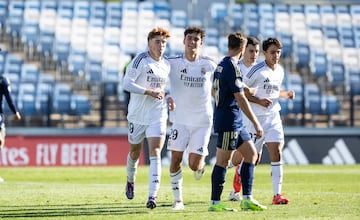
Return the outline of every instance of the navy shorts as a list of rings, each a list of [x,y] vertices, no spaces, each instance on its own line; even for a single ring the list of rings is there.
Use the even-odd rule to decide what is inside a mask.
[[[251,138],[248,132],[245,128],[246,127],[242,127],[237,130],[233,131],[220,132],[218,135],[217,143],[217,147],[222,149],[224,150],[228,150],[230,151],[235,150],[243,143],[251,140]]]

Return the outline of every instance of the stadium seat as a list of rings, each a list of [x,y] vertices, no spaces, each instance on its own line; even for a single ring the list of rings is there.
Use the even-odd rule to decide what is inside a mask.
[[[214,2],[210,4],[210,12],[211,18],[217,23],[215,23],[216,25],[224,21],[225,17],[229,16],[228,15],[227,7],[225,3],[221,2]]]
[[[279,99],[279,103],[281,107],[280,114],[280,115],[285,116],[289,114],[290,113],[289,106],[289,100],[287,99]]]
[[[40,72],[38,67],[34,64],[32,64],[24,63],[21,68],[21,72],[20,77],[21,82],[25,82],[36,83],[38,80]]]
[[[8,14],[6,22],[6,32],[10,38],[9,37],[10,41],[11,48],[18,49],[19,45],[18,44],[20,40],[20,35],[21,29],[23,22],[24,6],[24,2],[22,1],[9,1],[8,6]]]
[[[326,76],[327,72],[327,68],[328,64],[327,60],[327,56],[325,52],[321,50],[312,50],[310,56],[310,61],[309,65],[310,67],[310,71],[311,75],[318,78],[318,77],[322,77]]]
[[[243,13],[243,9],[242,4],[235,4],[237,3],[230,5],[228,8],[228,12],[227,12],[231,22],[230,23],[230,27],[233,29],[231,30],[236,30],[243,25],[244,17]]]
[[[22,115],[27,116],[32,116],[37,114],[37,112],[35,102],[35,95],[31,93],[27,94],[26,94],[19,96],[18,97],[17,102],[17,106]]]
[[[52,100],[53,101],[52,104],[53,113],[55,113],[63,115],[69,115],[72,113],[71,104],[71,100],[70,95],[57,95],[59,96],[54,96]]]
[[[21,66],[23,65],[24,61],[21,56],[15,54],[9,53],[6,56],[6,58],[4,66],[4,72],[5,74],[14,73],[20,76],[21,70]]]
[[[187,15],[186,11],[180,10],[172,10],[171,17],[171,21],[172,27],[177,28],[185,28],[187,25]]]
[[[74,94],[71,97],[71,106],[73,114],[78,115],[86,115],[90,114],[90,108],[91,110],[90,102],[87,96],[84,95]]]
[[[171,14],[171,8],[168,2],[163,0],[164,1],[159,1],[159,0],[155,2],[154,9],[155,14],[158,19],[162,19],[169,20],[170,22]]]
[[[307,43],[301,42],[294,42],[293,46],[294,56],[294,61],[296,65],[298,68],[307,67],[310,61],[310,51],[309,46]]]
[[[345,68],[343,63],[338,61],[331,61],[329,66],[329,70],[327,76],[328,76],[328,80],[332,86],[336,86],[334,87],[341,86],[345,86],[346,79],[345,72]]]

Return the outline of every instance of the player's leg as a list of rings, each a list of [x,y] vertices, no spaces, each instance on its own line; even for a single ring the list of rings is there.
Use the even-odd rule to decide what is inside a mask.
[[[282,124],[281,120],[280,115],[276,115],[275,117],[266,119],[270,122],[266,123],[269,124],[265,137],[266,145],[268,150],[271,163],[271,176],[274,193],[272,204],[288,204],[289,200],[285,198],[282,194],[283,167],[282,160],[282,152],[284,144],[284,137]],[[263,127],[265,131],[265,126],[263,126]]]
[[[145,126],[129,123],[129,127],[128,140],[130,144],[130,149],[127,158],[126,168],[127,176],[126,191],[126,195],[128,199],[133,199],[135,194],[135,182],[138,164],[144,137]]]
[[[262,205],[258,202],[252,197],[252,190],[254,175],[255,163],[257,158],[257,154],[254,145],[252,141],[249,141],[245,142],[238,148],[241,152],[244,157],[244,160],[241,167],[241,172],[243,196],[240,206],[243,210],[248,210],[261,211],[267,209],[267,207],[263,205]]]
[[[164,145],[165,140],[166,128],[166,123],[160,123],[151,125],[146,129],[146,134],[149,150],[149,158],[150,162],[149,171],[149,198],[146,207],[152,209],[156,207],[156,199],[158,191],[160,187],[161,177],[161,151]]]
[[[182,185],[183,179],[181,166],[183,159],[183,155],[186,148],[188,144],[189,136],[189,132],[185,126],[180,124],[173,123],[167,146],[167,149],[171,151],[170,175],[170,181],[173,194],[174,198],[174,201],[172,205],[172,210],[180,210],[184,209],[183,199],[182,194]]]
[[[217,142],[216,161],[215,165],[214,165],[211,177],[212,186],[210,206],[208,210],[211,211],[237,211],[235,210],[226,208],[221,202],[221,196],[223,189],[225,181],[226,173],[228,164],[232,154],[232,151],[236,148],[238,141],[238,135],[237,131],[232,131],[234,132],[229,132],[219,133]]]
[[[241,186],[241,181],[240,170],[243,157],[239,151],[235,151],[232,156],[231,160],[233,165],[237,164],[235,168],[234,176],[233,181],[233,188],[229,195],[228,201],[240,201],[241,199],[240,193],[242,185]]]
[[[5,131],[5,123],[1,122],[0,123],[1,123],[0,128],[0,150],[4,147],[5,141],[6,132]]]
[[[194,172],[194,176],[196,180],[200,180],[203,175],[205,171],[205,158],[208,154],[208,147],[210,139],[212,126],[209,126],[205,127],[193,127],[188,129],[191,129],[189,141],[189,156],[188,158],[189,162],[189,166]]]

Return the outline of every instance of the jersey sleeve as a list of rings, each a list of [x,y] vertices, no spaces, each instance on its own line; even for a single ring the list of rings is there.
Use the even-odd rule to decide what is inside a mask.
[[[3,87],[2,85],[3,94],[5,97],[9,107],[14,114],[16,114],[17,111],[18,113],[18,110],[12,98],[11,93],[10,81],[9,80],[7,77],[4,77],[2,81]]]
[[[229,61],[225,67],[224,70],[226,72],[225,77],[225,79],[230,88],[232,92],[233,93],[242,92],[243,90],[243,84],[241,80],[241,74],[239,70],[236,65],[233,64],[233,62]]]
[[[137,78],[139,77],[142,71],[141,72],[142,64],[142,60],[139,60],[139,57],[135,57],[128,66],[126,70],[126,73],[123,80],[123,85],[124,89],[128,91],[133,93],[144,94],[146,89],[146,88],[136,83]]]

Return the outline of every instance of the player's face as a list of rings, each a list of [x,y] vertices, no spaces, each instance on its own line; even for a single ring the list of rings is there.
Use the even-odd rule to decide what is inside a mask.
[[[268,51],[264,51],[264,54],[267,64],[270,66],[278,64],[280,59],[281,53],[281,49],[274,45],[272,45],[266,50]]]
[[[203,42],[201,38],[201,34],[194,33],[190,33],[186,35],[184,39],[185,50],[195,51],[199,49],[201,47],[202,43]]]
[[[167,43],[167,39],[163,36],[156,36],[148,41],[149,52],[151,57],[156,60],[159,60],[164,53],[166,48]]]
[[[250,44],[250,45],[247,46],[245,50],[244,57],[243,59],[248,63],[254,64],[254,62],[255,64],[258,57],[259,53],[259,45],[255,45],[255,46]]]

